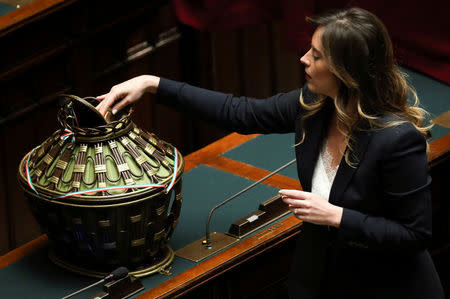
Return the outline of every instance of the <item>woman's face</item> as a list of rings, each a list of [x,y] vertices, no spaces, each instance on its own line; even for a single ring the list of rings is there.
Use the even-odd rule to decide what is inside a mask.
[[[314,32],[311,43],[311,49],[300,59],[301,63],[305,65],[305,77],[307,81],[308,87],[312,92],[325,95],[334,98],[337,96],[339,87],[337,78],[330,72],[328,65],[323,54],[323,50],[321,40],[323,29],[323,27],[318,27]]]

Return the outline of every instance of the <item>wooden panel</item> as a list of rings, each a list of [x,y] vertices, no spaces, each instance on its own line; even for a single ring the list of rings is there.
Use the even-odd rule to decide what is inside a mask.
[[[69,39],[76,34],[80,27],[72,27],[72,23],[75,23],[75,18],[73,14],[69,13],[68,6],[59,13],[50,15],[46,18],[34,22],[32,26],[21,27],[8,35],[3,36],[1,41],[3,45],[8,45],[8,47],[0,47],[0,57],[9,57],[12,59],[3,59],[0,68],[0,78],[4,79],[13,76],[19,72],[23,72],[49,57],[61,52],[69,46]]]
[[[153,106],[152,102],[153,96],[147,95],[134,106],[133,120],[137,126],[148,131],[153,131],[153,121],[152,112]],[[129,68],[126,72],[128,78],[132,78],[139,74],[144,74],[151,73],[152,66],[156,63],[154,55],[152,55],[140,60],[141,61],[134,63],[142,66],[140,68],[132,67],[134,68]]]
[[[188,155],[185,160],[187,162],[186,164],[185,171],[195,167],[203,163],[208,163],[213,160],[219,155],[241,144],[258,136],[257,134],[247,135],[243,135],[234,133],[224,137],[217,141],[195,152]]]
[[[184,294],[202,284],[204,284],[212,278],[219,277],[223,273],[227,272],[243,263],[292,238],[300,233],[301,221],[292,216],[282,220],[276,225],[270,227],[253,236],[250,237],[240,242],[228,249],[208,259],[187,271],[184,272],[137,297],[140,298],[168,298]]]
[[[101,27],[103,29],[94,31],[90,39],[91,49],[93,57],[92,69],[96,77],[101,76],[103,72],[127,63],[128,56],[132,53],[128,52],[133,49],[149,47],[154,47],[157,42],[161,33],[166,32],[170,29],[176,27],[176,22],[175,17],[171,13],[170,6],[162,7],[157,6],[156,10],[148,7],[144,7],[141,14],[136,16],[128,15],[126,20],[112,24],[107,28]],[[151,69],[149,65],[138,59],[136,63],[141,62],[140,71],[131,72],[130,75],[135,76],[147,72]],[[141,57],[146,57],[151,54],[149,52]],[[119,81],[110,83],[115,84],[119,83]]]
[[[37,1],[35,0],[1,0],[0,2],[11,5],[16,6],[16,5],[23,6],[30,3],[34,1]]]
[[[152,110],[152,129],[158,136],[176,146],[183,153],[192,152],[193,148],[192,141],[190,138],[192,130],[192,118],[178,111],[173,108],[164,106],[160,104],[153,103]],[[179,42],[175,42],[163,48],[163,50],[155,52],[155,61],[164,61],[164,63],[158,63],[155,67],[155,73],[158,75],[175,80],[182,80],[182,73],[180,57],[180,47]]]
[[[430,143],[430,149],[428,154],[428,158],[432,166],[439,163],[444,159],[449,159],[450,151],[450,134],[448,134]]]
[[[228,30],[226,31],[215,32],[211,33],[211,49],[213,84],[213,88],[216,90],[236,95],[242,95],[241,79],[242,75],[242,67],[240,64],[240,58],[242,50],[240,36],[237,30]]]
[[[91,90],[91,81],[92,71],[91,67],[93,59],[91,51],[88,44],[81,44],[74,47],[67,51],[68,59],[66,64],[68,76],[69,81],[71,86],[70,93],[83,97],[90,96]]]
[[[273,55],[271,45],[271,41],[269,41],[270,34],[269,30],[270,26],[266,24],[261,24],[248,27],[242,29],[242,52],[241,63],[243,67],[242,71],[243,75],[244,85],[243,95],[259,98],[264,98],[273,94],[274,90],[272,82],[273,66]]]
[[[4,144],[6,143],[6,139],[4,134],[2,130],[0,130],[0,141],[2,145],[0,148],[0,256],[4,254],[10,250],[9,235],[10,237],[9,227],[8,203],[7,198],[6,179],[7,173],[5,165]]]
[[[255,298],[288,298],[287,293],[287,284],[285,283],[292,261],[295,245],[295,239],[290,239],[249,260],[233,269],[216,278],[184,295],[182,298],[186,299],[203,298],[212,298],[216,299],[223,298]]]
[[[240,95],[240,75],[239,58],[240,54],[239,47],[239,40],[237,31],[207,32],[199,32],[191,30],[185,30],[188,35],[184,44],[183,52],[187,50],[192,57],[197,59],[190,63],[187,76],[190,78],[193,84],[206,88],[222,92]],[[193,132],[192,137],[195,150],[204,146],[230,133],[230,132],[207,123],[201,120],[193,120]],[[192,60],[184,54],[185,60]],[[190,43],[188,39],[193,39]],[[195,40],[195,45],[191,42]]]
[[[299,60],[301,56],[286,48],[286,42],[283,37],[283,33],[281,31],[281,27],[279,23],[274,23],[271,29],[272,35],[273,57],[275,64],[275,75],[273,79],[276,92],[286,92],[301,87],[304,83],[304,79],[303,66]]]
[[[42,235],[37,238],[31,241],[20,247],[20,249],[15,249],[0,257],[0,268],[2,268],[11,264],[23,258],[39,249],[44,247],[48,245],[48,239],[47,235]]]
[[[30,76],[24,77],[14,80],[9,81],[8,84],[0,84],[0,86],[2,89],[2,99],[0,103],[1,116],[7,119],[15,118],[17,113],[26,110],[28,106],[33,105],[34,101],[32,99],[32,93],[31,89],[32,83]],[[13,146],[11,143],[9,146]]]
[[[23,244],[39,236],[41,232],[32,214],[21,189],[17,181],[17,172],[19,163],[23,156],[37,144],[35,138],[38,125],[41,119],[32,117],[19,120],[5,132],[5,141],[4,153],[6,160],[7,179],[6,179],[8,200],[10,209],[8,213],[10,217],[11,245],[14,248]]]
[[[32,88],[33,98],[39,100],[41,105],[54,101],[54,96],[59,92],[69,90],[71,83],[69,79],[71,70],[67,66],[69,56],[65,52],[53,56],[34,67],[30,75],[31,75],[32,85],[27,88]],[[22,88],[26,87],[22,81]],[[51,105],[57,105],[56,102]]]
[[[0,29],[1,35],[6,34],[23,26],[37,19],[41,18],[54,11],[62,7],[70,4],[75,1],[67,0],[36,0],[31,3],[24,6],[14,11],[2,16],[0,19]]]
[[[27,118],[20,117],[8,122],[8,129],[3,128],[3,142],[2,142],[4,165],[2,169],[4,171],[5,193],[2,194],[7,202],[7,210],[9,225],[9,243],[10,249],[20,245],[38,236],[39,232],[36,223],[32,217],[29,209],[22,192],[17,182],[17,171],[20,160],[36,141],[34,140],[37,125]],[[14,117],[15,112],[23,110],[28,106],[33,104],[32,95],[32,82],[30,76],[21,78],[23,81],[18,80],[10,81],[10,84],[5,87],[4,92],[5,99],[2,103],[9,115]]]

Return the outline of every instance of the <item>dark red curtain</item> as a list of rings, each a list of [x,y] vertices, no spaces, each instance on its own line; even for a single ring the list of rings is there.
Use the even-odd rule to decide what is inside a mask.
[[[359,7],[369,10],[380,18],[387,27],[393,41],[398,63],[426,74],[450,85],[450,0],[440,0],[420,1],[416,0],[402,1],[339,0],[330,1],[322,0],[192,0],[173,0],[176,13],[180,21],[197,29],[210,31],[228,29],[275,20],[281,18],[288,45],[298,51],[304,51],[309,47],[311,31],[304,17],[336,8]]]

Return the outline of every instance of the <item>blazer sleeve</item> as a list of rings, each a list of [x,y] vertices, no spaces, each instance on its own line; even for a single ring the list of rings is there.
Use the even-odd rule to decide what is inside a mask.
[[[181,110],[193,113],[199,117],[215,124],[220,127],[243,134],[258,133],[283,133],[294,132],[295,128],[295,120],[299,111],[300,106],[299,102],[300,90],[296,90],[286,93],[281,93],[266,99],[257,99],[246,97],[235,97],[230,94],[221,93],[192,86],[188,84],[161,78],[158,88],[157,97],[158,101],[165,105],[169,105]]]
[[[348,237],[349,235],[358,240],[365,241],[369,248],[393,250],[413,250],[426,247],[427,243],[431,237],[431,199],[429,187],[431,180],[426,151],[426,142],[424,136],[410,124],[391,129],[392,134],[377,139],[379,143],[387,144],[385,153],[381,159],[379,171],[381,172],[381,198],[377,199],[381,201],[382,210],[376,215],[369,215],[355,210],[344,208],[340,227]]]

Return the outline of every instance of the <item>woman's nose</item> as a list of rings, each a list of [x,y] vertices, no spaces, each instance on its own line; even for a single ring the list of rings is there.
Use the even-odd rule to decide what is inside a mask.
[[[309,66],[309,62],[310,63],[308,56],[307,58],[305,53],[301,59],[300,57],[300,62],[307,66]]]
[[[303,55],[300,59],[300,62],[305,65],[308,66],[310,65],[310,58],[309,60],[308,55],[309,51]]]

